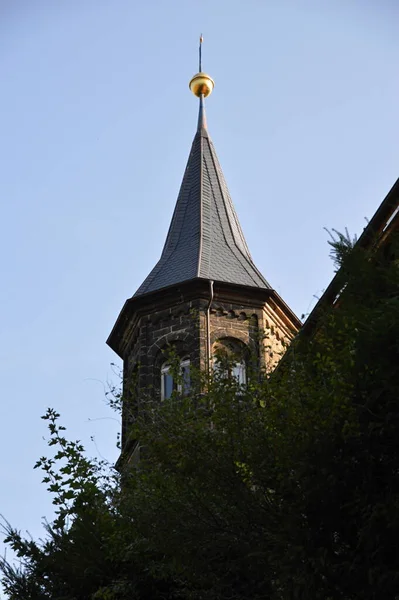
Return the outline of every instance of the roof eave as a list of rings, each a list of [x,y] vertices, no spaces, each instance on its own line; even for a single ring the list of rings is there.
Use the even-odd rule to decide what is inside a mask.
[[[149,304],[165,298],[169,293],[175,293],[179,295],[195,288],[195,292],[201,296],[206,294],[209,288],[210,279],[207,279],[198,277],[142,294],[130,298],[126,300],[108,337],[106,343],[122,360],[123,358],[123,351],[121,341],[123,333],[126,329],[126,325],[136,311],[142,307]],[[214,285],[222,289],[241,292],[248,296],[262,300],[272,296],[279,304],[292,318],[296,324],[298,320],[296,316],[275,291],[271,288],[263,288],[255,286],[250,286],[215,280]]]

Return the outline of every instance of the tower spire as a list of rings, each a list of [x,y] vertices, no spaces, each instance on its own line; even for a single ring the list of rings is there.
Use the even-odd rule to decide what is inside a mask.
[[[168,234],[160,260],[137,291],[135,297],[170,286],[197,279],[202,279],[270,290],[270,286],[258,270],[253,262],[236,213],[212,142],[207,129],[205,116],[204,99],[212,93],[215,81],[205,72],[199,71],[191,80],[189,86],[193,94],[199,98],[199,111],[198,124]],[[201,35],[199,57],[201,66]]]

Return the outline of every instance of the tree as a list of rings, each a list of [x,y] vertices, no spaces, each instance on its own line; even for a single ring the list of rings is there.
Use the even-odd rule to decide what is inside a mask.
[[[340,266],[342,291],[337,307],[326,312],[313,338],[299,336],[272,376],[260,378],[253,372],[245,387],[219,370],[213,380],[199,382],[189,397],[177,391],[162,405],[146,399],[133,423],[131,435],[142,443],[142,459],[138,467],[125,473],[121,492],[119,480],[101,465],[84,457],[81,445],[67,442],[60,432],[56,413],[49,411],[50,443],[61,448],[54,458],[39,461],[58,510],[55,522],[47,526],[47,538],[43,544],[23,539],[14,528],[8,527],[8,540],[24,561],[19,571],[2,561],[3,578],[9,598],[71,600],[142,598],[314,600],[395,599],[398,593],[399,476],[398,425],[399,276],[397,239],[388,260],[382,248],[371,254],[342,238],[332,244]]]
[[[64,435],[65,428],[57,423],[60,415],[50,408],[42,418],[48,421],[50,436],[47,444],[56,451],[52,458],[42,457],[34,466],[44,471],[43,481],[52,495],[56,516],[53,522],[44,524],[46,536],[44,541],[35,541],[23,538],[18,530],[5,522],[6,541],[21,560],[21,567],[10,564],[1,558],[0,567],[3,573],[3,584],[8,597],[13,600],[89,600],[110,600],[164,598],[170,586],[164,580],[154,581],[140,556],[134,551],[135,537],[129,522],[120,511],[119,477],[105,462],[88,459],[80,442],[68,441]]]

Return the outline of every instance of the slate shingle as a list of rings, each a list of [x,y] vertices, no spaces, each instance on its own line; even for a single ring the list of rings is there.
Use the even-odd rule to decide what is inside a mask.
[[[267,289],[272,289],[253,263],[212,142],[207,131],[203,103],[201,98],[197,132],[194,139],[169,230],[160,260],[136,292],[136,296],[196,278],[201,278]]]

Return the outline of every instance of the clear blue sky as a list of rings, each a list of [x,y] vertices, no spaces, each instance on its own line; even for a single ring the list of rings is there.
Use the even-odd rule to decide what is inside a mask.
[[[197,69],[197,35],[204,32],[204,67],[216,81],[215,91],[207,103],[208,124],[249,246],[258,268],[299,316],[309,311],[334,274],[324,226],[359,234],[399,175],[399,3],[395,0],[200,0],[139,1],[125,0],[2,0],[0,8],[0,106],[1,292],[0,511],[13,523],[37,536],[42,515],[51,515],[49,499],[32,464],[45,452],[44,425],[40,418],[48,405],[58,409],[72,437],[84,440],[90,454],[116,460],[115,438],[119,425],[103,402],[103,387],[112,374],[109,364],[117,359],[104,343],[125,299],[131,296],[159,258],[196,126],[197,102],[188,89],[188,82]]]

